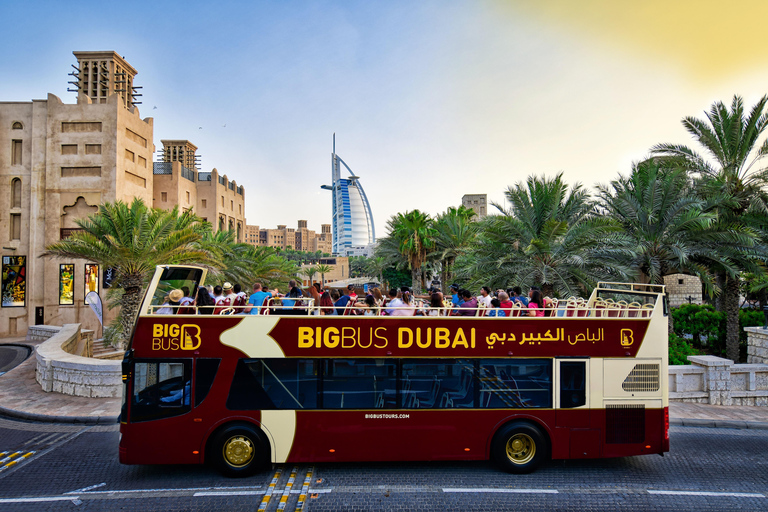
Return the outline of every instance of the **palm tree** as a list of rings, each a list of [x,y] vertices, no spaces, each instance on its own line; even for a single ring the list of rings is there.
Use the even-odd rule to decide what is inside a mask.
[[[432,220],[429,215],[418,210],[398,214],[389,221],[390,237],[396,242],[398,251],[407,262],[412,278],[412,288],[414,293],[418,293],[422,287],[421,276],[421,267],[426,260],[429,249],[433,248],[435,244],[434,239],[436,231],[432,226]]]
[[[385,269],[389,267],[389,265],[386,261],[384,257],[380,256],[375,256],[368,259],[366,263],[366,272],[367,272],[377,277],[379,284],[383,285],[383,273]]]
[[[473,210],[462,205],[457,208],[451,207],[444,213],[435,218],[434,227],[436,232],[435,237],[435,249],[433,254],[439,261],[442,267],[441,280],[444,287],[453,280],[453,266],[457,258],[468,250],[478,233],[479,224],[473,221],[475,214]]]
[[[310,286],[312,285],[313,278],[318,272],[317,267],[313,266],[309,266],[311,267],[304,268],[302,271],[303,275],[307,276]]]
[[[666,162],[670,161],[687,169],[697,177],[700,193],[706,198],[716,198],[712,206],[724,223],[743,223],[745,217],[756,214],[764,218],[768,211],[762,189],[768,180],[768,171],[764,159],[768,153],[768,140],[761,140],[768,125],[768,114],[764,112],[768,96],[763,96],[747,115],[744,110],[742,97],[734,96],[730,109],[721,102],[715,102],[706,116],[706,121],[691,117],[684,118],[682,124],[707,153],[709,160],[686,146],[674,144],[660,144],[652,147],[652,153]],[[723,306],[726,312],[726,357],[739,361],[739,290],[740,286],[739,269],[720,268],[720,273],[725,283]]]
[[[645,283],[663,284],[665,275],[684,273],[698,276],[709,290],[713,290],[714,284],[707,266],[702,264],[703,260],[714,258],[718,237],[728,239],[729,233],[715,230],[717,216],[714,212],[704,213],[705,202],[695,194],[685,169],[662,170],[656,161],[651,159],[634,165],[632,172],[628,177],[620,177],[608,186],[598,186],[599,207],[604,214],[617,220],[632,242],[632,253],[629,260],[629,265]]]
[[[213,254],[200,244],[204,234],[211,227],[190,211],[180,212],[176,207],[169,211],[149,208],[137,197],[130,205],[119,201],[103,204],[95,214],[75,221],[82,230],[74,232],[70,237],[50,245],[43,255],[64,258],[81,258],[115,270],[114,284],[123,291],[118,301],[121,307],[119,318],[121,330],[119,337],[123,345],[133,326],[143,294],[143,288],[158,264],[201,264],[210,268],[220,263]]]
[[[325,274],[332,272],[334,267],[330,265],[326,264],[320,264],[315,267],[316,272],[321,274],[321,279],[322,285],[321,283],[322,288],[325,288]]]
[[[481,231],[471,251],[473,257],[460,257],[457,261],[457,273],[468,279],[473,286],[488,285],[494,288],[505,288],[513,285],[528,286],[541,285],[544,295],[570,296],[588,292],[600,280],[624,279],[628,270],[621,260],[628,254],[627,242],[617,223],[610,218],[594,215],[594,208],[586,191],[578,184],[568,190],[561,173],[552,179],[530,176],[527,181],[508,188],[506,195],[511,207],[507,210],[497,204],[493,204],[503,215],[488,217],[481,223]]]

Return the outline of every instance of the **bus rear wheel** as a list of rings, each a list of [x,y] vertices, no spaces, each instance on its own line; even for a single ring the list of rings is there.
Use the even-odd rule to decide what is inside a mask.
[[[548,452],[548,444],[546,438],[539,428],[530,423],[524,422],[517,422],[505,426],[495,435],[491,449],[493,458],[498,465],[507,472],[519,474],[529,473],[535,470],[546,456]]]
[[[223,474],[233,477],[243,477],[251,475],[266,466],[269,459],[269,448],[263,434],[254,427],[247,424],[232,424],[225,427],[217,433],[213,439],[210,452],[213,462]]]

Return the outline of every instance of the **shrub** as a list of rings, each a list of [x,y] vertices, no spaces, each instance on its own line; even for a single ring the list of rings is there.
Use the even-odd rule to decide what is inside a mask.
[[[693,355],[698,355],[700,352],[684,339],[674,334],[669,334],[669,365],[681,365],[690,364],[686,356]]]
[[[726,313],[715,310],[711,305],[684,304],[676,308],[671,309],[671,316],[674,323],[674,331],[677,336],[685,339],[690,337],[689,346],[715,356],[725,357],[726,351],[725,347],[726,331]],[[750,309],[741,309],[739,313],[740,329],[740,348],[741,358],[745,359],[747,342],[747,333],[743,331],[743,327],[764,325],[764,317],[762,311]],[[670,352],[672,342],[670,337]]]

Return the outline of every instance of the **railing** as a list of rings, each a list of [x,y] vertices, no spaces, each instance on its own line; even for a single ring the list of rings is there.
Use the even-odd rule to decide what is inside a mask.
[[[210,172],[201,172],[199,173],[198,174],[198,181],[211,181],[212,179],[212,173]]]
[[[706,403],[713,405],[735,405],[768,406],[768,364],[735,364],[730,360],[713,356],[687,356],[692,365],[669,365],[669,396],[671,401]]]
[[[153,162],[153,175],[172,175],[172,162]]]
[[[183,166],[181,168],[181,176],[193,182],[195,181],[195,172]]]
[[[237,194],[238,194],[242,196],[243,194],[243,188],[242,186],[238,186],[236,190]]]
[[[234,183],[230,181],[228,185],[228,188],[233,191],[235,190],[235,186]]]
[[[227,182],[225,178],[223,176],[219,176],[218,179],[219,184],[226,186]]]

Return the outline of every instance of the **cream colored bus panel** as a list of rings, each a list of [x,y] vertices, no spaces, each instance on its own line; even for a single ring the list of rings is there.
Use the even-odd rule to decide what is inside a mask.
[[[663,396],[664,383],[661,377],[663,369],[661,359],[604,359],[603,392],[604,398],[659,397]]]

